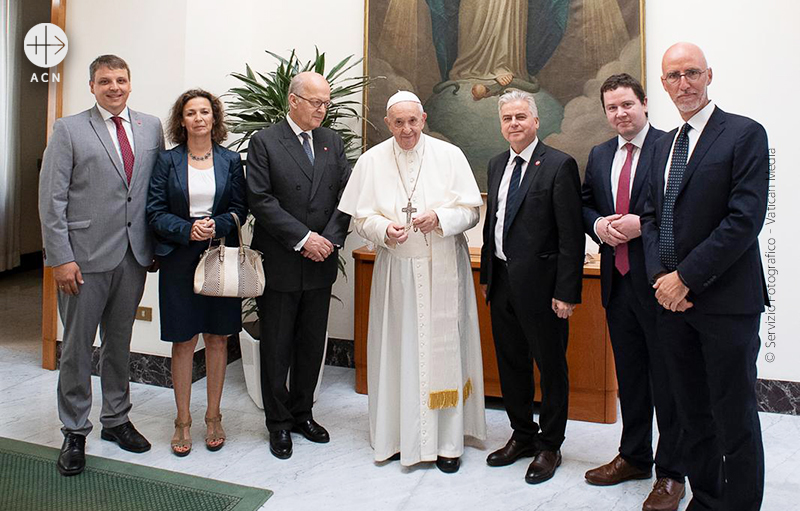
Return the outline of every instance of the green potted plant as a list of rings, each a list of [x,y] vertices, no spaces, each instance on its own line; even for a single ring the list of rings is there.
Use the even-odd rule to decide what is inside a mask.
[[[361,101],[352,99],[371,83],[367,76],[347,77],[343,76],[351,69],[361,63],[362,59],[353,60],[353,55],[346,57],[326,72],[325,54],[315,49],[315,59],[302,63],[293,50],[288,59],[268,50],[265,51],[279,62],[275,70],[267,73],[255,72],[247,65],[244,73],[234,72],[230,74],[241,83],[227,92],[226,98],[230,131],[242,136],[228,146],[246,155],[248,141],[255,133],[284,119],[288,113],[288,88],[293,77],[300,72],[313,71],[323,75],[331,86],[331,104],[322,125],[339,133],[344,142],[346,154],[352,166],[362,151],[362,138],[346,122],[361,122],[365,118],[360,114]],[[255,299],[248,299],[243,302],[243,326],[245,331],[241,334],[256,340],[260,337],[257,316],[258,309]],[[247,380],[248,391],[256,404],[260,404],[260,391],[257,398],[251,390],[260,387]],[[346,277],[344,257],[339,253],[338,264],[339,271]],[[247,224],[252,225],[253,219],[249,216]],[[243,358],[245,358],[245,348],[243,344]],[[334,295],[334,299],[342,301]]]

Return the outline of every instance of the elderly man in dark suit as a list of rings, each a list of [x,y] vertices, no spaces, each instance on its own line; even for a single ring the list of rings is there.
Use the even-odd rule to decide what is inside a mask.
[[[508,465],[525,456],[535,456],[525,475],[526,483],[535,484],[551,479],[561,462],[560,447],[564,440],[568,411],[569,384],[566,357],[568,334],[568,318],[576,304],[580,302],[585,241],[581,217],[580,179],[576,162],[571,156],[547,146],[536,138],[539,121],[534,95],[513,89],[499,98],[501,131],[511,147],[490,161],[488,169],[489,186],[486,219],[484,224],[480,282],[490,309],[503,400],[513,429],[512,437],[504,447],[490,454],[486,461],[491,467]],[[541,375],[542,402],[539,425],[533,419],[534,393],[533,370],[535,360]]]
[[[270,433],[270,450],[274,456],[285,460],[293,454],[290,430],[295,430],[313,442],[324,443],[329,441],[329,433],[313,419],[313,394],[322,361],[332,285],[337,277],[337,249],[344,244],[350,217],[336,209],[350,174],[343,141],[337,133],[321,126],[330,102],[330,86],[322,75],[309,71],[294,76],[289,88],[289,113],[286,119],[256,134],[249,143],[247,166],[248,201],[256,223],[252,246],[263,252],[267,286],[259,300],[261,372],[261,384],[267,427]],[[291,368],[291,381],[287,390],[287,374]]]
[[[615,485],[628,480],[650,478],[654,461],[652,445],[653,411],[657,412],[659,442],[655,460],[657,481],[643,506],[643,511],[675,511],[685,492],[679,449],[680,428],[676,416],[674,400],[669,389],[669,377],[655,330],[655,317],[658,306],[646,274],[639,215],[644,211],[649,188],[649,175],[652,164],[652,146],[665,133],[648,124],[646,91],[634,77],[624,73],[610,76],[601,86],[600,97],[607,119],[617,136],[593,148],[589,156],[582,192],[584,229],[600,245],[602,298],[606,313],[615,360],[623,424],[619,453],[611,462],[587,472],[585,477],[589,483],[604,486]]]
[[[129,349],[136,310],[143,293],[147,269],[153,264],[153,244],[144,214],[151,172],[158,153],[164,146],[161,124],[158,118],[131,110],[126,106],[131,87],[128,64],[115,55],[102,55],[91,64],[89,86],[98,103],[89,110],[57,120],[44,156],[39,186],[39,204],[46,265],[52,267],[58,290],[58,305],[64,329],[58,388],[58,408],[65,438],[57,466],[62,475],[76,475],[84,470],[85,439],[90,432],[92,346],[99,326],[101,338],[100,368],[103,405],[100,418],[102,439],[117,442],[121,448],[134,452],[146,452],[151,445],[133,426],[127,417],[131,408],[129,385]]]
[[[657,333],[663,345],[682,428],[687,474],[694,494],[687,510],[759,510],[763,496],[764,456],[755,392],[760,316],[768,299],[757,237],[766,215],[768,182],[768,147],[765,129],[754,120],[722,111],[708,97],[708,87],[714,77],[701,49],[691,43],[678,43],[669,48],[662,59],[662,83],[686,124],[661,138],[655,147],[649,204],[642,221],[648,275],[656,290],[656,298],[661,305],[657,318]]]

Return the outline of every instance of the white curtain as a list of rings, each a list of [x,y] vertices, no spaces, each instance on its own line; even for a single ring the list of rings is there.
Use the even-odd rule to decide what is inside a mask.
[[[21,81],[21,60],[24,56],[22,42],[24,35],[21,31],[21,0],[0,0],[2,7],[0,14],[0,23],[4,29],[4,33],[0,38],[0,272],[12,268],[20,264],[20,197],[21,173],[19,157],[20,138],[19,127],[19,89]]]

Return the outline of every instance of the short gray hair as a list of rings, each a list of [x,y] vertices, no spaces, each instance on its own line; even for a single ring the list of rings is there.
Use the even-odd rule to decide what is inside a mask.
[[[498,101],[498,114],[504,105],[508,103],[521,100],[527,102],[532,116],[538,118],[538,109],[533,94],[517,89],[509,89],[508,91],[501,95]]]

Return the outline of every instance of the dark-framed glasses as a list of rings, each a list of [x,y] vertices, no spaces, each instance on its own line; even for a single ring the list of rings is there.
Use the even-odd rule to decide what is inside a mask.
[[[302,96],[298,94],[294,93],[294,95],[304,100],[310,104],[314,109],[319,109],[323,106],[326,110],[331,106],[332,102],[330,100],[326,101],[322,101],[317,99],[309,99]]]
[[[689,69],[684,72],[672,71],[666,74],[662,79],[663,80],[670,84],[675,84],[679,82],[682,77],[686,77],[687,81],[693,82],[697,81],[708,69]]]

